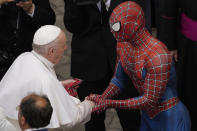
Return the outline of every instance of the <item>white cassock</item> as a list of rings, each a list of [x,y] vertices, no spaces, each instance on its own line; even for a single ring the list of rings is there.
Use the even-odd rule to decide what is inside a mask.
[[[70,127],[80,123],[84,123],[90,120],[92,106],[89,101],[86,100],[82,102],[79,101],[79,99],[73,97],[68,94],[64,88],[61,83],[57,78],[55,72],[53,68],[53,64],[46,59],[40,55],[33,51],[31,52],[27,52],[20,55],[14,62],[5,75],[0,83],[0,107],[2,107],[5,112],[5,115],[9,118],[17,120],[18,112],[16,108],[20,103],[23,97],[27,96],[30,93],[45,94],[49,99],[53,108],[53,112],[52,117],[50,123],[47,127],[49,128]]]
[[[5,115],[4,114],[2,109],[1,108],[0,106],[0,131],[16,131],[16,128],[13,126],[15,125],[13,125],[7,120]]]

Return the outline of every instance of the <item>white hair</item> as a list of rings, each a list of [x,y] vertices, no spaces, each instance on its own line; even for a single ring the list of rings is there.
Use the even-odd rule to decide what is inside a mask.
[[[47,55],[49,48],[53,48],[51,47],[55,48],[57,44],[58,38],[58,36],[54,41],[44,45],[38,45],[33,43],[32,46],[33,50],[38,53],[42,55]]]

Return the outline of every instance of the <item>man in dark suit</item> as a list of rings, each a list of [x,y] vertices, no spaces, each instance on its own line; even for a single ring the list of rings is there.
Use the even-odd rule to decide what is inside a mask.
[[[47,129],[39,129],[37,128],[42,128],[46,126],[50,123],[50,120],[52,115],[53,109],[49,100],[45,95],[43,95],[31,94],[23,98],[19,106],[18,107],[18,120],[20,127],[22,131],[47,131]],[[16,127],[9,121],[7,120],[5,115],[4,114],[2,109],[0,107],[0,130],[3,131],[17,131]]]
[[[50,6],[49,0],[0,0],[0,80],[4,75],[7,70],[10,66],[16,57],[20,54],[27,51],[32,51],[32,46],[31,48],[32,43],[33,35],[38,28],[43,25],[50,24],[54,24],[55,20],[55,14],[51,7]]]
[[[75,78],[79,78],[83,80],[78,89],[78,94],[80,99],[82,100],[91,93],[95,93],[100,94],[105,90],[113,74],[115,68],[116,54],[116,41],[110,31],[109,25],[108,23],[109,17],[114,8],[120,3],[127,0],[113,0],[109,1],[97,0],[65,0],[65,7],[64,22],[65,26],[73,35],[71,45],[72,54],[71,55],[71,76]],[[139,112],[129,112],[124,113],[118,110],[117,114],[118,113],[122,127],[124,131],[135,131],[139,130],[140,116]],[[85,125],[86,131],[105,131],[105,126],[104,121],[105,117],[105,113],[103,113],[98,115],[93,113],[91,120]],[[136,90],[132,87],[131,83],[128,83],[128,87],[124,93],[123,99],[124,99],[138,95],[137,94]],[[141,5],[145,5],[144,0],[134,0]],[[106,8],[108,1],[109,3],[108,7]]]

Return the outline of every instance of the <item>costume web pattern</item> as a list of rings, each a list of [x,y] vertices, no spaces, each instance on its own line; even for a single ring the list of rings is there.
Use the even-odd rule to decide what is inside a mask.
[[[141,7],[134,2],[124,2],[116,7],[113,12],[110,18],[110,27],[111,27],[116,23],[120,21],[121,26],[119,31],[115,31],[111,28],[111,30],[111,31],[118,42],[117,46],[117,50],[118,58],[117,65],[119,64],[124,71],[132,81],[135,87],[139,91],[140,96],[125,100],[106,100],[101,97],[97,97],[91,98],[100,103],[93,109],[96,111],[102,110],[108,107],[112,107],[124,109],[140,109],[144,110],[148,114],[150,118],[152,118],[162,111],[167,110],[171,108],[177,104],[179,100],[176,96],[165,101],[159,101],[164,93],[170,76],[170,72],[172,61],[172,55],[168,51],[165,45],[161,42],[151,36],[149,32],[145,28],[145,24],[144,15]],[[106,91],[102,94],[107,94],[107,98],[111,98],[114,94],[118,88],[114,88],[114,84],[110,83],[110,85]],[[114,79],[119,69],[116,65],[116,72],[113,78]]]

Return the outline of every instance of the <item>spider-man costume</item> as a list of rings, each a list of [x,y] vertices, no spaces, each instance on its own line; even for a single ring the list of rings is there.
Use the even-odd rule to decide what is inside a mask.
[[[113,11],[110,18],[110,23],[111,31],[116,39],[118,43],[117,44],[117,61],[115,74],[112,79],[109,86],[106,90],[101,96],[97,95],[91,95],[88,99],[95,101],[97,104],[93,110],[98,112],[110,107],[116,108],[127,109],[138,109],[142,110],[142,115],[140,131],[190,131],[190,121],[189,114],[186,108],[180,100],[178,99],[176,91],[176,74],[172,56],[169,52],[164,44],[153,37],[150,34],[145,27],[144,15],[141,7],[134,2],[130,2],[125,2],[117,6]],[[125,83],[131,79],[140,95],[140,96],[132,98],[125,100],[111,100],[109,99],[119,94]]]

